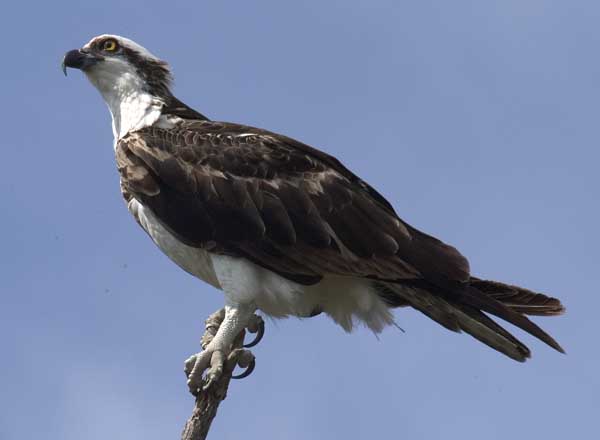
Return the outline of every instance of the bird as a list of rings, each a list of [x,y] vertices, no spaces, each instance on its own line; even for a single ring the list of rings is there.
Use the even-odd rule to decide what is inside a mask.
[[[565,308],[557,298],[505,283],[481,279],[470,274],[469,261],[455,248],[417,229],[400,218],[390,202],[333,156],[287,136],[246,125],[211,120],[173,96],[170,65],[133,40],[117,35],[104,34],[93,38],[82,47],[65,53],[61,69],[80,69],[105,100],[111,114],[115,154],[122,194],[130,213],[161,251],[182,269],[223,292],[224,308],[216,335],[203,350],[186,360],[185,369],[190,390],[210,386],[222,375],[223,357],[231,353],[233,341],[245,329],[257,330],[256,311],[273,318],[314,316],[324,313],[348,332],[361,323],[377,334],[395,322],[392,308],[411,307],[450,330],[467,334],[520,363],[530,357],[530,349],[493,319],[497,317],[527,332],[563,354],[562,346],[525,315],[551,316],[563,313]]]

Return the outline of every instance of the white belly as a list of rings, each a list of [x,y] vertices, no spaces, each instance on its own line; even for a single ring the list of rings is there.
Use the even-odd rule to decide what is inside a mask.
[[[376,293],[370,281],[360,278],[332,276],[325,277],[321,282],[310,286],[301,285],[257,265],[243,258],[214,254],[198,248],[188,246],[179,241],[163,226],[152,212],[134,199],[129,204],[129,209],[159,248],[172,260],[184,270],[217,288],[224,291],[228,303],[251,303],[268,315],[280,318],[288,316],[310,316],[316,309],[324,312],[347,331],[351,331],[356,321],[363,323],[375,332],[380,332],[385,326],[393,323],[393,318],[388,308]]]
[[[202,249],[188,246],[182,243],[173,236],[159,221],[154,214],[135,199],[132,199],[128,206],[131,213],[136,217],[143,228],[149,235],[157,246],[173,261],[183,269],[189,273],[199,278],[217,288],[221,290],[221,286],[216,276],[211,258],[209,253]]]

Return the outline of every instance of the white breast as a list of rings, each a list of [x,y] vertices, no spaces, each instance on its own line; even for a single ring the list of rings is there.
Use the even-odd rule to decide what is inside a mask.
[[[212,260],[209,253],[202,249],[188,246],[182,243],[178,240],[161,224],[152,211],[145,207],[134,198],[129,203],[128,207],[130,211],[138,220],[143,228],[149,235],[158,247],[172,260],[184,270],[217,288],[220,289],[221,287],[214,270]]]

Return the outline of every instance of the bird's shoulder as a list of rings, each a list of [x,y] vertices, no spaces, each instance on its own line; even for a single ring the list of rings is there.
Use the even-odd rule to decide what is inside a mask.
[[[316,182],[322,179],[339,182],[352,189],[366,193],[385,210],[395,216],[393,206],[377,191],[347,168],[336,158],[322,151],[290,137],[260,128],[236,123],[194,119],[187,119],[179,122],[168,128],[155,125],[132,132],[119,141],[117,148],[154,162],[171,163],[177,162],[188,168],[192,166],[196,172],[218,174],[222,173],[242,178],[256,178],[268,180],[279,179],[305,180],[309,178]]]

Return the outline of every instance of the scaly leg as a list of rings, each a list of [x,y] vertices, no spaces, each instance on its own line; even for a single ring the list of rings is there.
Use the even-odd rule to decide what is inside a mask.
[[[264,332],[264,324],[261,318],[254,314],[255,307],[247,305],[226,305],[225,308],[213,313],[206,321],[206,332],[202,340],[203,351],[192,356],[185,361],[185,371],[188,378],[188,385],[193,394],[200,388],[206,389],[220,377],[223,371],[224,363],[231,352],[235,340],[246,327],[252,333],[259,332],[253,344],[257,343]],[[247,376],[251,371],[254,365],[250,365],[249,371],[241,374],[238,378]],[[202,386],[202,376],[206,370],[206,378],[204,386]]]

